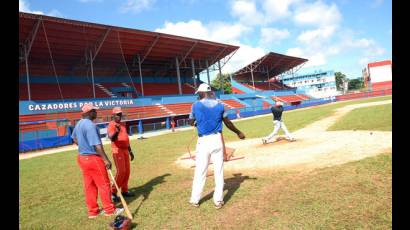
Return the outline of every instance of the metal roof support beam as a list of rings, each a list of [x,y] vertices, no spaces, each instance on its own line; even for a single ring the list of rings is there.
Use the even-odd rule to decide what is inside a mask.
[[[251,69],[251,72],[252,82],[254,90],[255,90],[254,77],[253,73],[253,69]]]
[[[194,60],[195,59],[191,58],[192,73],[192,77],[194,82],[194,86],[196,89],[197,85],[197,84],[195,76],[195,69]]]
[[[175,57],[176,65],[177,78],[178,84],[179,94],[182,95],[181,81],[180,77],[180,73],[179,64],[178,57]]]
[[[219,57],[227,48],[226,46],[218,53],[217,57],[216,55],[215,57],[212,61],[211,63],[217,62],[216,61]]]
[[[224,94],[224,90],[223,85],[224,81],[221,71],[221,67],[219,59],[218,61],[218,65],[220,78],[221,80],[220,81],[222,94]]]
[[[239,49],[236,49],[232,54],[231,52],[231,56],[230,54],[228,58],[225,62],[225,57],[223,63],[221,67],[222,69],[225,65],[232,57],[237,51]]]
[[[98,54],[102,46],[102,45],[106,39],[106,38],[111,30],[111,28],[109,28],[104,34],[101,38],[99,42],[97,40],[97,42],[94,46],[94,50],[92,51],[94,51],[91,57],[91,61],[94,61],[95,58]]]
[[[93,94],[93,98],[96,98],[95,91],[94,77],[93,66],[93,61],[94,61],[92,52],[93,51],[89,50],[90,60],[91,76],[92,84]]]
[[[28,96],[28,100],[31,101],[31,95],[30,86],[29,71],[28,62],[28,58],[25,58],[26,73],[27,81],[27,86]],[[27,49],[24,45],[24,56],[27,57]]]
[[[152,49],[156,44],[161,36],[158,34],[155,39],[151,45],[148,49],[141,61],[141,65],[145,60],[146,58],[150,53]]]
[[[85,65],[94,61],[102,46],[102,45],[106,39],[106,38],[111,30],[111,28],[108,28],[102,36],[98,39],[94,45],[91,45],[90,47],[86,48],[84,52],[84,56],[81,60],[79,64],[74,65],[71,69],[72,72],[78,68],[80,68],[85,62]],[[92,50],[92,46],[95,48],[93,49]],[[90,52],[92,53],[90,56]]]
[[[42,21],[42,17],[40,16],[36,23],[36,24],[30,35],[28,37],[25,42],[25,44],[24,46],[27,46],[28,45],[28,48],[26,47],[25,52],[25,53],[24,57],[27,62],[27,60],[29,55],[34,41],[36,37],[39,27]]]
[[[205,60],[206,67],[207,73],[208,86],[209,84],[210,86],[210,78],[209,69],[209,65],[208,60]]]
[[[199,85],[200,81],[200,74],[198,72],[196,75],[198,83]]]
[[[138,54],[137,56],[138,60],[138,64],[140,79],[141,92],[142,96],[144,96],[144,92],[143,83],[142,73],[141,64],[140,55]]]

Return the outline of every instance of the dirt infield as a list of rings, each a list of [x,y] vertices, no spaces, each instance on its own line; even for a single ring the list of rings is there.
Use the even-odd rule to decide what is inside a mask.
[[[260,138],[244,140],[226,143],[227,147],[236,149],[234,156],[239,157],[244,155],[244,159],[225,162],[224,170],[229,170],[248,169],[252,170],[259,169],[287,169],[302,170],[326,167],[345,163],[358,160],[385,152],[392,151],[392,131],[326,131],[333,123],[353,109],[358,108],[392,103],[392,99],[376,102],[350,105],[337,109],[335,113],[330,116],[309,125],[292,133],[297,141],[293,142],[282,140],[276,142],[263,145]],[[185,168],[192,168],[194,161],[189,159],[177,159],[176,164]],[[185,153],[181,158],[185,158],[189,155]]]

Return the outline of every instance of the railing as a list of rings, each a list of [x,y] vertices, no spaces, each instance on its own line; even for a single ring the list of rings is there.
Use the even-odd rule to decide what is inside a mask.
[[[165,122],[160,122],[145,124],[143,124],[143,128],[144,132],[146,132],[158,130],[166,129],[166,122],[164,121]]]
[[[66,136],[56,136],[52,137],[48,136],[39,137],[38,131],[30,134],[31,136],[29,139],[24,133],[20,133],[19,146],[20,152],[28,151],[45,148],[55,147],[65,145],[72,144],[71,135],[71,131],[73,127],[70,127]],[[262,106],[254,106],[252,107],[236,108],[227,110],[228,117],[231,119],[237,119],[237,111],[240,110],[240,117],[248,117],[270,113],[270,109]],[[145,118],[138,121],[142,124],[142,128],[137,125],[129,125],[129,134],[141,133],[149,132],[166,129],[167,125],[166,121],[159,122],[147,123],[143,124],[142,120],[146,120],[151,118]],[[295,106],[285,106],[283,110],[291,110],[311,106],[332,102],[333,100],[313,99],[306,101],[302,104]],[[189,126],[188,120],[190,119],[184,118],[185,119],[180,119],[176,120],[178,128],[179,127]],[[106,128],[106,124],[98,124],[98,128]],[[169,116],[163,116],[168,118]]]
[[[177,120],[177,127],[180,127],[189,126],[189,120],[188,118],[186,119],[181,119]]]
[[[387,88],[387,89],[372,91],[366,91],[355,93],[346,94],[342,95],[336,96],[336,100],[339,101],[352,99],[361,98],[378,96],[391,95],[392,93],[392,88]]]

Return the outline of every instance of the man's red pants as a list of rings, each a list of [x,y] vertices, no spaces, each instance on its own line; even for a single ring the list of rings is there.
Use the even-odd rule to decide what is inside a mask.
[[[124,192],[128,192],[128,182],[130,174],[130,164],[129,153],[128,149],[129,148],[125,149],[118,148],[117,150],[113,150],[113,157],[116,167],[116,174],[115,179],[118,186],[121,190],[122,194]],[[116,194],[117,192],[115,185],[113,185],[111,190],[113,194]]]
[[[114,213],[115,207],[111,199],[110,183],[104,162],[100,156],[96,155],[80,155],[79,153],[77,160],[83,174],[85,197],[89,216],[96,215],[99,213],[99,209],[97,201],[98,193],[99,193],[103,208],[105,213],[109,214]]]

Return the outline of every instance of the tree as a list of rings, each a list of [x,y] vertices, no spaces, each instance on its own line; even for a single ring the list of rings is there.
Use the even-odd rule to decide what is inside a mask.
[[[222,74],[222,75],[223,84],[224,94],[230,94],[232,93],[232,89],[230,79],[230,74]],[[221,77],[219,73],[218,73],[216,77],[211,83],[211,87],[212,87],[217,90],[221,90]]]
[[[348,85],[348,89],[351,90],[356,90],[360,89],[364,87],[364,83],[362,78],[356,78],[358,79],[353,79],[349,81]]]
[[[335,77],[337,90],[341,91],[342,89],[343,91],[343,81],[347,80],[346,77],[346,75],[340,72],[335,72]]]

